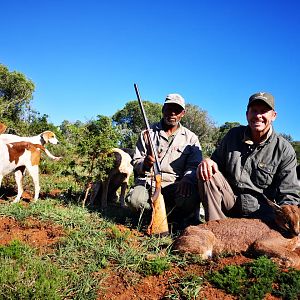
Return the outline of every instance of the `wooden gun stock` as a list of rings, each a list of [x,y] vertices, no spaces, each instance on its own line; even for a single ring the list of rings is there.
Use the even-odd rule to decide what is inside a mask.
[[[160,236],[167,235],[169,232],[165,204],[163,196],[161,193],[161,175],[157,175],[155,179],[156,184],[154,193],[151,198],[152,210],[152,216],[151,221],[148,227],[147,232],[149,235],[162,235]]]
[[[146,131],[148,142],[149,149],[147,149],[148,153],[154,157],[155,161],[153,166],[155,181],[155,191],[151,197],[152,213],[152,218],[147,230],[148,235],[161,235],[159,236],[167,235],[169,232],[165,204],[163,196],[161,192],[161,172],[157,152],[150,134],[150,128],[144,109],[139,93],[138,88],[135,83],[134,86],[143,117],[146,125]]]

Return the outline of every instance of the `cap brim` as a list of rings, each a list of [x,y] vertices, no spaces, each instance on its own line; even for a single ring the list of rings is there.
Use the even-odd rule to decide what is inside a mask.
[[[256,97],[256,98],[252,100],[252,101],[248,103],[248,108],[253,104],[257,102],[262,102],[266,104],[266,105],[272,109],[273,109],[275,108],[271,106],[265,99],[260,97]]]

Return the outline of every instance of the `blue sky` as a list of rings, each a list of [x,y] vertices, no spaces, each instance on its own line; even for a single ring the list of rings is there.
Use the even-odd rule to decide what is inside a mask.
[[[49,121],[59,126],[63,120],[84,122],[100,115],[111,116],[118,110],[123,108],[128,101],[136,99],[133,84],[137,82],[143,100],[162,103],[167,93],[181,93],[188,103],[194,104],[207,111],[212,120],[218,125],[235,121],[245,124],[245,111],[249,96],[258,91],[267,91],[274,94],[278,116],[274,124],[276,131],[289,134],[296,140],[300,141],[299,121],[300,117],[299,89],[300,83],[300,2],[296,0],[253,1],[229,0],[225,1],[203,0],[97,0],[16,0],[1,2],[1,25],[0,62],[8,67],[10,71],[19,71],[36,84],[32,106],[41,113],[49,115]]]

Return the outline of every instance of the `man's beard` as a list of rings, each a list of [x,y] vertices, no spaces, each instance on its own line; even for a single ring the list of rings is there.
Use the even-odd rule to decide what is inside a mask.
[[[170,126],[178,126],[179,122],[180,121],[170,121],[166,118],[162,119],[164,120],[165,125]]]

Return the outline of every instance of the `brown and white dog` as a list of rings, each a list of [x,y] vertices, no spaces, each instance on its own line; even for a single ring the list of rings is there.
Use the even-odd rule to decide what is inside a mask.
[[[17,135],[11,134],[1,134],[0,137],[0,141],[4,142],[5,144],[9,143],[18,142],[24,141],[33,143],[34,144],[38,144],[43,146],[48,143],[53,144],[57,144],[59,143],[55,135],[52,131],[45,131],[35,136],[26,137],[22,137]],[[53,155],[46,149],[44,149],[45,153],[51,158],[55,160],[59,160],[60,158]]]
[[[0,186],[1,188],[1,183],[4,176],[14,171],[15,173],[15,177],[18,189],[17,195],[13,203],[18,202],[21,198],[23,191],[22,181],[25,168],[27,169],[33,180],[35,191],[34,198],[35,202],[38,199],[40,190],[39,179],[39,163],[41,154],[41,150],[45,151],[44,147],[38,144],[33,144],[29,142],[15,142],[6,144],[0,141]]]

